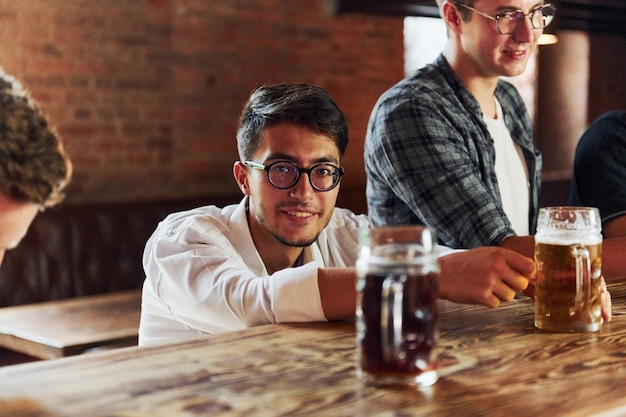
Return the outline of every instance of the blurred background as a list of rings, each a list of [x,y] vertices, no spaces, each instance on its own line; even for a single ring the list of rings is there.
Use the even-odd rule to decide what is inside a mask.
[[[1,0],[0,5],[0,66],[20,80],[36,99],[64,139],[75,166],[75,177],[68,191],[67,203],[142,201],[214,196],[240,198],[232,173],[232,163],[237,159],[235,133],[239,113],[250,92],[263,83],[308,82],[327,88],[345,112],[350,126],[350,143],[344,165],[347,175],[343,178],[339,204],[359,212],[365,211],[363,144],[369,114],[379,95],[414,69],[435,58],[445,40],[445,30],[433,12],[434,2],[309,0]],[[568,178],[575,144],[589,122],[608,109],[626,108],[626,24],[608,24],[605,16],[624,17],[624,0],[577,1],[557,5],[563,19],[555,25],[559,43],[543,46],[527,72],[517,80],[534,118],[536,143],[544,153],[546,178]],[[584,12],[579,19],[570,18],[576,6]]]

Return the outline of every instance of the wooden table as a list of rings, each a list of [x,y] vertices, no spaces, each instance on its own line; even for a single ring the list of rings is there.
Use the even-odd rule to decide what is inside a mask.
[[[545,416],[607,416],[626,415],[626,284],[611,285],[614,302],[614,320],[596,333],[576,334],[546,333],[533,328],[533,303],[529,298],[512,302],[493,310],[442,302],[440,355],[443,364],[442,377],[434,386],[422,391],[404,388],[376,388],[362,384],[355,376],[355,334],[353,322],[294,325],[273,325],[146,348],[128,348],[49,361],[6,367],[0,370],[0,415],[23,416],[157,417],[222,416],[291,416],[304,415],[339,416]]]
[[[136,344],[141,306],[141,290],[130,290],[126,291],[9,307],[0,309],[0,346],[41,359],[56,358],[78,354],[92,348],[113,345]]]

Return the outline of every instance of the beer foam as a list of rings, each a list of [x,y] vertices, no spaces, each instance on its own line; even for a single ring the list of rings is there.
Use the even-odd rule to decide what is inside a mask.
[[[602,236],[599,234],[585,234],[580,236],[570,233],[555,232],[551,233],[543,233],[535,235],[535,242],[537,243],[550,244],[564,246],[568,246],[573,244],[592,245],[602,243]]]

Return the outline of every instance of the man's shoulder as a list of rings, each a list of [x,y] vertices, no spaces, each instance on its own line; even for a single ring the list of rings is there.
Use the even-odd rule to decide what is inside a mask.
[[[211,227],[225,228],[236,211],[239,206],[238,204],[234,204],[221,207],[210,205],[202,206],[169,214],[158,226],[158,230],[170,230],[200,226],[203,230]]]
[[[382,97],[396,97],[405,94],[411,96],[421,92],[427,93],[444,91],[448,88],[448,84],[445,80],[444,74],[439,67],[433,65],[429,65],[414,71],[398,82],[384,93]]]
[[[389,109],[402,107],[408,105],[414,108],[422,108],[426,109],[431,108],[449,100],[455,96],[455,92],[459,87],[455,86],[456,78],[450,70],[438,60],[433,63],[425,66],[414,71],[401,80],[383,93],[378,100],[377,107],[382,108]]]
[[[584,133],[580,139],[581,143],[590,142],[595,142],[597,146],[601,146],[603,151],[612,153],[616,152],[621,155],[626,145],[626,111],[618,110],[613,110],[603,114],[593,121],[592,123]]]
[[[339,207],[334,207],[333,212],[333,218],[342,219],[367,219],[367,216],[364,214],[357,214],[351,210],[347,208]]]
[[[335,207],[331,218],[325,230],[339,231],[341,233],[342,230],[355,230],[369,226],[370,223],[367,215],[361,214],[356,214],[350,210],[345,208]]]
[[[328,224],[318,237],[317,242],[317,246],[321,251],[326,261],[325,265],[338,267],[347,266],[353,266],[357,252],[362,233],[370,227],[369,219],[364,215],[357,215],[347,209],[339,208],[335,208],[331,219]]]

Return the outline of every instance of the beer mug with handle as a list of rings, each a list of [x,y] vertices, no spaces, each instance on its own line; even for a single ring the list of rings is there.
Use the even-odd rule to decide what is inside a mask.
[[[439,335],[437,302],[439,285],[439,267],[434,233],[430,229],[420,226],[397,226],[368,229],[362,241],[357,267],[357,334],[358,354],[357,375],[366,382],[375,385],[401,385],[417,387],[428,387],[438,380],[436,344]]]
[[[587,207],[551,207],[540,209],[537,230],[535,237],[535,260],[537,271],[535,286],[535,326],[540,329],[558,332],[588,332],[597,331],[602,324],[601,301],[601,266],[602,246],[601,223],[598,209]]]

